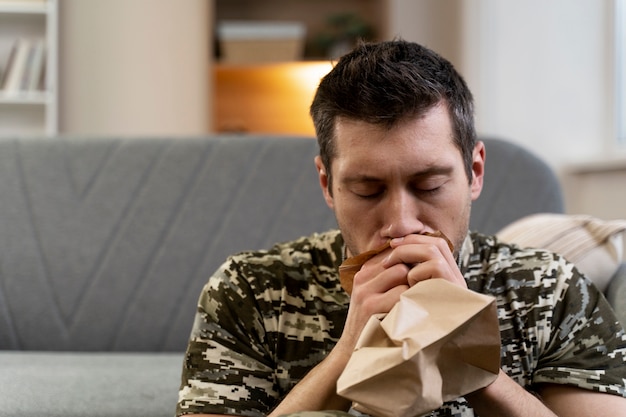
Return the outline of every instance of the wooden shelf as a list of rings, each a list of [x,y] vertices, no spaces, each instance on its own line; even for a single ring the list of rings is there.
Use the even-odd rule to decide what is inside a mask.
[[[50,93],[43,91],[21,91],[14,93],[7,93],[0,90],[0,104],[4,104],[29,105],[45,105],[49,103],[52,97]]]
[[[45,15],[48,11],[48,4],[44,1],[6,1],[0,0],[0,13],[31,14],[40,14]]]
[[[328,19],[339,14],[348,13],[358,16],[371,27],[375,39],[387,38],[390,5],[388,0],[269,0],[261,2],[257,0],[216,0],[215,5],[215,23],[226,20],[249,21],[293,21],[303,23],[306,28],[306,35],[303,60],[295,62],[232,64],[217,61],[209,76],[213,91],[213,129],[219,132],[243,132],[289,134],[315,136],[314,128],[309,115],[309,108],[319,81],[331,68],[330,60],[314,46],[317,36],[328,30]],[[215,43],[219,52],[219,42]]]
[[[331,68],[330,61],[307,61],[299,62],[240,65],[217,64],[210,75],[215,89],[213,124],[217,132],[242,132],[292,134],[308,136],[314,136],[315,132],[309,114],[309,108],[319,81]]]

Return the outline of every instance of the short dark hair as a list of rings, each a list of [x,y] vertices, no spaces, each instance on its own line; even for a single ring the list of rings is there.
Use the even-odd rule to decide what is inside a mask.
[[[468,179],[472,180],[472,155],[476,140],[474,121],[474,108],[472,95],[464,80],[450,62],[424,46],[402,40],[394,40],[377,43],[362,43],[353,50],[340,58],[334,67],[321,81],[311,105],[310,112],[314,123],[322,161],[329,176],[332,159],[335,155],[334,134],[337,118],[343,118],[362,121],[391,128],[399,122],[414,117],[418,117],[440,103],[447,105],[453,126],[455,142],[462,154]]]

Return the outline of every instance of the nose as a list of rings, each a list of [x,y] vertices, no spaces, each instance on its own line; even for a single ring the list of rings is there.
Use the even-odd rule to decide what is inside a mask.
[[[382,231],[384,238],[395,238],[404,236],[415,233],[422,233],[424,230],[424,225],[419,219],[420,215],[419,202],[407,189],[389,194],[385,205],[383,214],[384,218],[384,225]]]

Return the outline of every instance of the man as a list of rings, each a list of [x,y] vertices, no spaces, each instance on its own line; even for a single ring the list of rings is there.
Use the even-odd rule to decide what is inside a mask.
[[[321,152],[315,161],[325,201],[335,213],[339,229],[279,245],[268,251],[233,255],[211,278],[203,290],[185,361],[177,413],[186,414],[278,415],[319,410],[349,410],[350,402],[336,394],[336,382],[351,355],[361,330],[371,315],[388,312],[407,288],[429,278],[443,278],[459,286],[496,297],[502,342],[501,369],[495,383],[442,406],[432,416],[626,416],[626,336],[607,304],[595,288],[560,256],[543,251],[525,250],[501,244],[495,238],[467,232],[471,203],[481,193],[486,153],[474,130],[472,97],[464,81],[447,61],[417,44],[395,41],[362,45],[341,59],[320,84],[311,108]],[[342,259],[377,247],[391,239],[391,248],[367,262],[355,277],[350,297],[340,286],[337,269]],[[424,232],[442,231],[455,244],[453,253],[442,238],[427,236]]]

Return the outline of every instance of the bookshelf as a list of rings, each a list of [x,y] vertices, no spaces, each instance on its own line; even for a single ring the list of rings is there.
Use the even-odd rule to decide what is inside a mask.
[[[318,0],[314,1],[306,0],[268,0],[264,1],[252,0],[215,0],[215,23],[225,20],[264,21],[295,21],[303,23],[306,28],[304,60],[321,60],[329,58],[319,51],[318,38],[329,31],[329,20],[334,16],[349,14],[357,17],[370,27],[372,32],[370,38],[375,39],[383,39],[388,37],[391,4],[391,0]]]
[[[212,100],[213,104],[211,116],[213,129],[217,132],[239,132],[272,133],[311,136],[315,134],[308,110],[319,81],[331,68],[333,55],[321,50],[319,42],[323,34],[329,34],[329,22],[332,17],[344,15],[356,16],[371,29],[371,39],[388,39],[390,0],[269,0],[262,2],[255,0],[215,0],[215,22],[217,29],[223,21],[251,21],[256,23],[297,22],[306,27],[301,56],[276,59],[275,54],[269,54],[262,42],[248,46],[247,58],[238,61],[227,59],[225,39],[220,39],[218,31],[214,31],[216,47],[215,63],[209,73],[210,82],[214,87]]]
[[[58,129],[57,114],[58,100],[57,96],[58,40],[58,0],[0,0],[0,136],[54,136]]]

